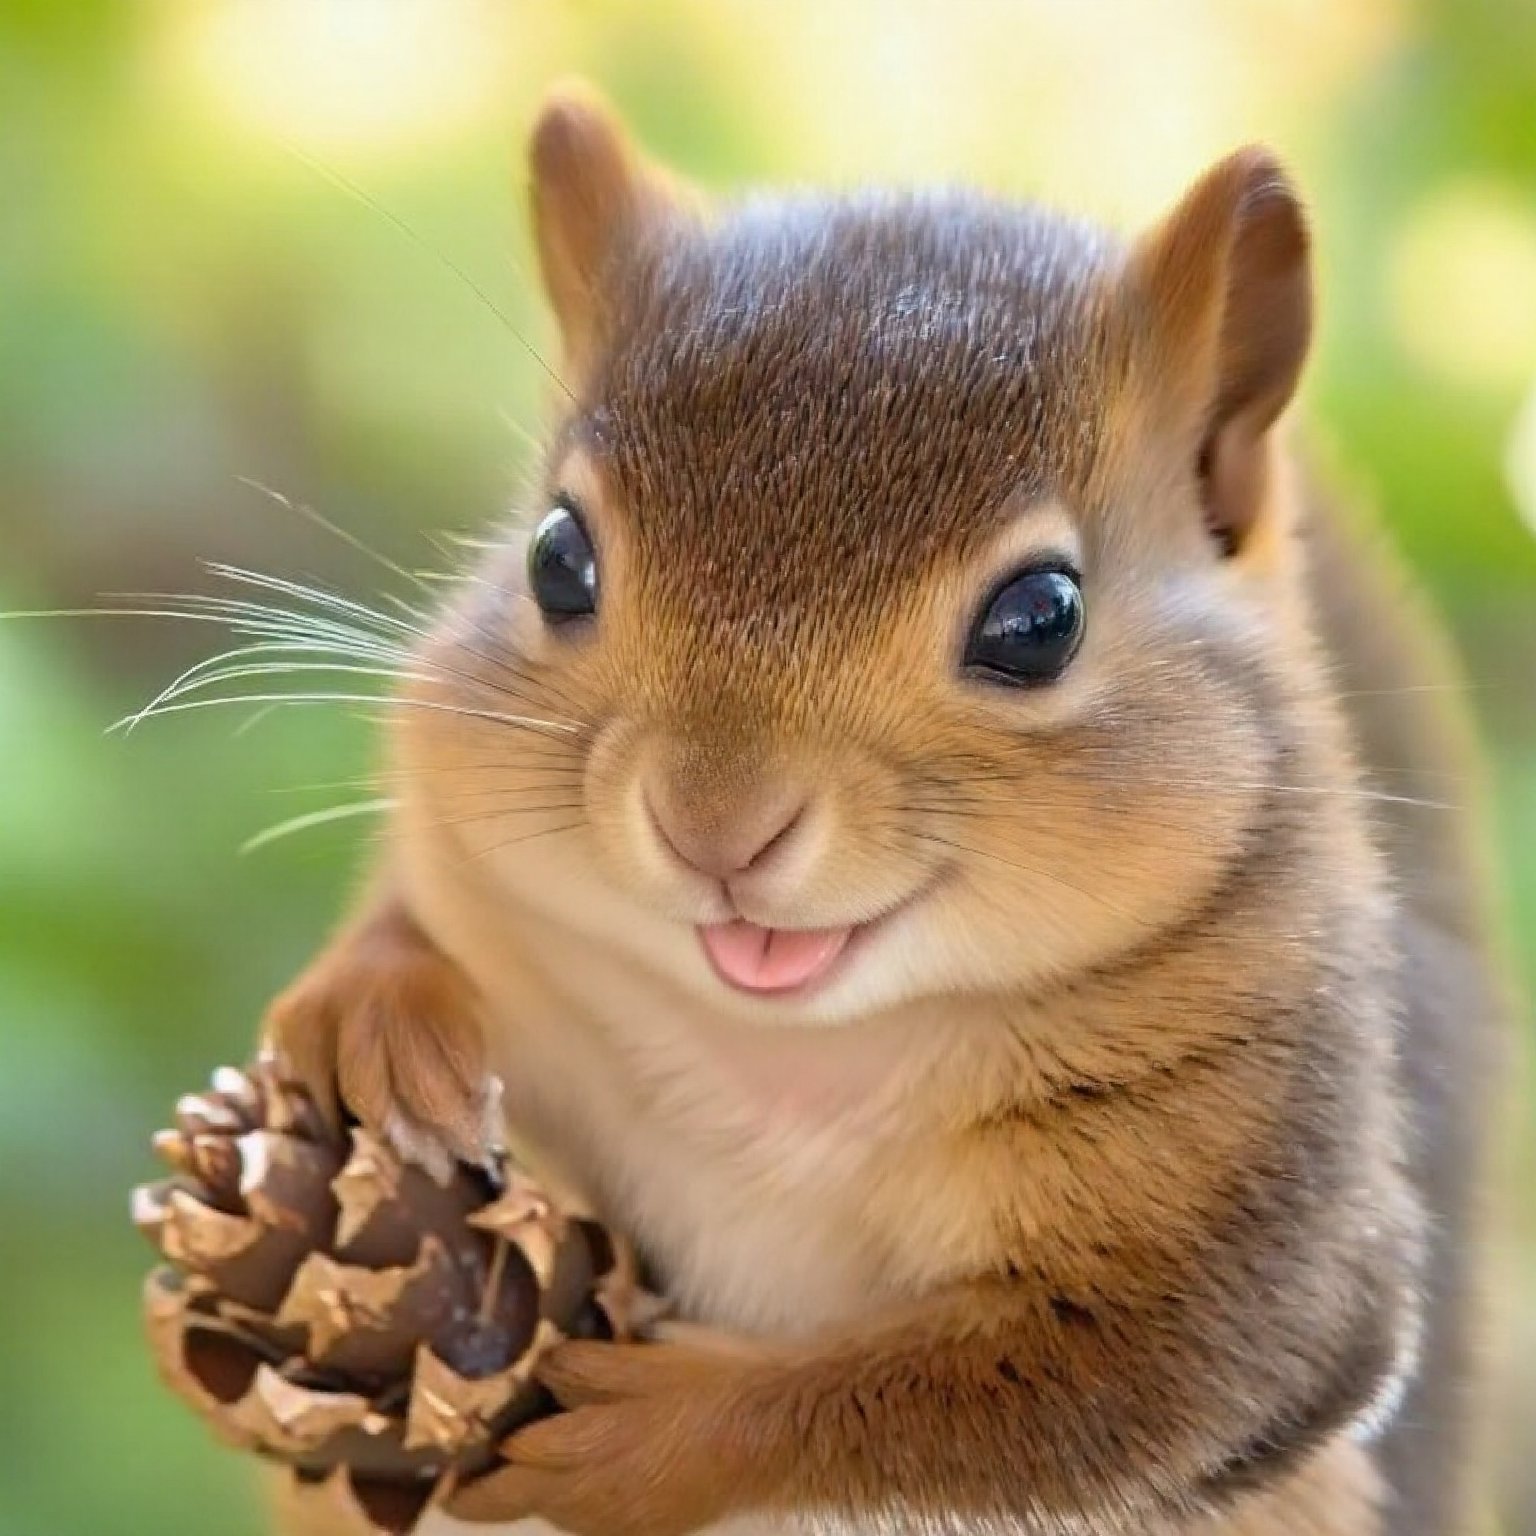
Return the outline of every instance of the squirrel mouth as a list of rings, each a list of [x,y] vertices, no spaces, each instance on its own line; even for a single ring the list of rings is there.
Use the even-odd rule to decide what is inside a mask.
[[[699,925],[698,932],[706,954],[719,978],[738,990],[758,994],[786,994],[807,988],[830,972],[854,933],[853,926],[805,930],[769,928],[741,919]]]

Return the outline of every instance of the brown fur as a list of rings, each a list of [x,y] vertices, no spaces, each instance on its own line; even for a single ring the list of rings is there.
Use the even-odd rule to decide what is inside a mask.
[[[1363,1536],[1380,1528],[1376,1454],[1351,1438],[1417,1330],[1422,1215],[1405,1127],[1415,1110],[1394,1043],[1415,911],[1393,882],[1438,880],[1436,847],[1384,848],[1334,685],[1300,501],[1270,429],[1294,387],[1309,329],[1304,221],[1274,162],[1247,150],[1209,174],[1163,227],[1131,250],[1057,216],[959,194],[752,202],[712,223],[673,204],[597,107],[571,98],[552,105],[533,140],[539,248],[566,342],[572,404],[551,445],[548,490],[578,499],[600,555],[597,623],[551,634],[528,599],[514,538],[466,589],[422,658],[426,710],[403,710],[391,746],[407,782],[377,898],[274,1017],[274,1034],[368,1121],[461,1149],[481,1120],[479,1026],[519,1129],[639,1247],[684,1313],[739,1336],[733,1347],[570,1345],[550,1363],[549,1383],[574,1411],[513,1437],[507,1470],[461,1496],[464,1518],[542,1516],[582,1536],[667,1536],[743,1515],[946,1528],[1005,1522],[1029,1533]],[[661,843],[647,799],[716,853],[783,803],[807,807],[765,866],[730,884],[736,911],[776,927],[873,922],[835,981],[804,1003],[730,995],[706,969],[689,927],[727,915],[720,889]],[[976,604],[1033,551],[1083,571],[1089,637],[1059,684],[1022,693],[961,676],[957,656]],[[1464,1528],[1447,1473],[1416,1526],[1441,1536]],[[1467,949],[1466,976],[1433,1010],[1485,1009],[1482,962]],[[1430,1359],[1452,1295],[1431,1281]],[[1471,886],[1444,891],[1459,922]]]
[[[270,1006],[266,1034],[278,1041],[328,1117],[337,1118],[343,1105],[365,1123],[386,1130],[415,1154],[433,1162],[437,1147],[474,1162],[484,1156],[487,1141],[486,1044],[477,999],[464,973],[447,965],[401,902],[386,894],[365,904],[359,917],[345,926],[320,958]]]
[[[1320,625],[1370,785],[1392,798],[1378,807],[1375,830],[1398,882],[1402,1062],[1413,1119],[1408,1140],[1413,1177],[1433,1218],[1429,1257],[1424,1273],[1425,1329],[1419,1369],[1395,1424],[1381,1442],[1381,1460],[1399,1512],[1393,1536],[1484,1528],[1482,1466],[1481,1364],[1494,1341],[1484,1332],[1483,1237],[1490,1218],[1486,1172],[1489,1126],[1500,1117],[1499,1069],[1514,1007],[1504,969],[1492,952],[1486,834],[1481,822],[1481,776],[1468,720],[1459,703],[1462,683],[1426,605],[1412,590],[1379,533],[1357,517],[1312,513],[1305,528],[1309,564],[1321,580]]]

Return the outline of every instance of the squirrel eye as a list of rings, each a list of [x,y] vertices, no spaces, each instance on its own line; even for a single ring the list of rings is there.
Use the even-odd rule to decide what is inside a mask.
[[[1055,681],[1074,657],[1085,629],[1085,609],[1078,577],[1071,571],[1058,566],[1028,570],[1014,577],[991,595],[968,639],[964,664],[1007,683],[1034,685]]]
[[[546,620],[555,623],[592,615],[596,610],[597,584],[596,560],[591,540],[572,508],[558,503],[540,521],[531,539],[528,554],[528,573],[532,594]]]

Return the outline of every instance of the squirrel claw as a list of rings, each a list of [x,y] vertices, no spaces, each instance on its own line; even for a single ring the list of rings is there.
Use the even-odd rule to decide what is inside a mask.
[[[398,1104],[388,1109],[377,1123],[379,1134],[405,1163],[419,1166],[437,1183],[444,1186],[452,1179],[456,1163],[481,1170],[497,1189],[504,1183],[506,1157],[502,1116],[502,1082],[492,1075],[483,1082],[475,1104],[453,1126],[433,1127]]]
[[[441,1139],[430,1131],[412,1121],[397,1110],[387,1116],[381,1130],[382,1136],[394,1153],[405,1163],[420,1167],[438,1186],[447,1186],[452,1180],[457,1159]]]

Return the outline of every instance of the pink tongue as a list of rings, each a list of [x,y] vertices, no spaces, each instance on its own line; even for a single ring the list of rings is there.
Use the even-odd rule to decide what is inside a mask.
[[[810,930],[770,929],[740,919],[698,927],[706,952],[723,979],[744,990],[764,992],[793,990],[827,971],[852,934],[850,927]]]

